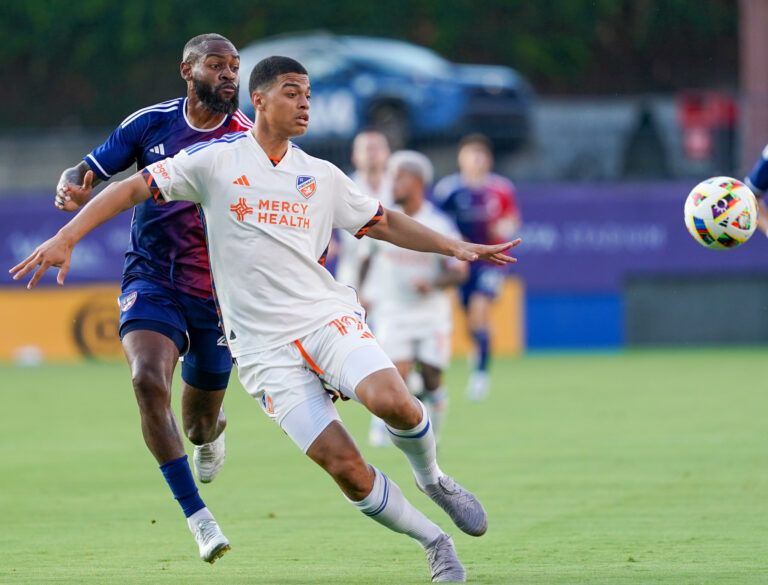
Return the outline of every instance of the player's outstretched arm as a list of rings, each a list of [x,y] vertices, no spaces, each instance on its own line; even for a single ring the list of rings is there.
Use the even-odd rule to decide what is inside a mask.
[[[93,188],[102,182],[100,178],[95,175],[90,166],[86,161],[81,161],[75,166],[64,170],[57,185],[54,203],[57,208],[64,211],[71,212],[75,211],[87,203],[91,196]]]
[[[389,242],[400,247],[425,252],[432,252],[455,257],[460,260],[468,261],[485,260],[501,266],[516,261],[516,259],[503,253],[520,243],[520,239],[496,245],[483,245],[466,242],[447,237],[429,228],[398,211],[385,209],[381,220],[370,228],[367,232],[368,236]]]
[[[24,260],[9,270],[15,281],[36,269],[26,288],[33,288],[47,269],[53,266],[59,268],[57,279],[58,285],[63,285],[65,276],[69,268],[72,250],[75,244],[89,232],[122,211],[129,209],[152,196],[149,188],[141,174],[137,174],[126,180],[110,185],[89,203],[52,238],[40,245]]]

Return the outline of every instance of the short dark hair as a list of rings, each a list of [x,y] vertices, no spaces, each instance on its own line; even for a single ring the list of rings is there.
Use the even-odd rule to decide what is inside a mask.
[[[206,56],[207,44],[212,41],[223,41],[232,44],[227,38],[217,33],[206,33],[191,38],[185,45],[183,50],[182,61],[191,64],[196,62],[201,57]]]
[[[459,142],[458,149],[460,151],[465,147],[470,145],[482,147],[490,153],[493,153],[493,145],[489,138],[483,134],[479,133],[473,133],[463,137]]]
[[[280,74],[293,73],[307,75],[306,69],[297,61],[291,58],[283,56],[272,56],[262,60],[255,65],[250,75],[249,84],[249,93],[252,94],[256,91],[271,85]]]

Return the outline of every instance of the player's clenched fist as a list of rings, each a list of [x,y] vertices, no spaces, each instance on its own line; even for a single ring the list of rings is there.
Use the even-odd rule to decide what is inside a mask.
[[[24,260],[9,270],[14,280],[18,280],[37,268],[26,288],[33,288],[48,268],[53,266],[59,268],[57,279],[58,285],[63,285],[65,276],[69,268],[72,247],[63,236],[58,234],[39,246]]]

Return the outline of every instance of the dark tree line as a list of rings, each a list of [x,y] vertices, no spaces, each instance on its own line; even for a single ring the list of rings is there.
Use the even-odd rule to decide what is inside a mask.
[[[29,0],[0,6],[0,68],[5,88],[0,127],[9,128],[81,125],[108,126],[137,107],[179,95],[184,88],[177,72],[181,49],[186,39],[202,32],[221,32],[240,47],[265,36],[300,30],[325,29],[334,32],[393,37],[427,46],[456,62],[492,63],[512,66],[528,77],[539,93],[581,95],[663,92],[692,87],[735,88],[737,77],[737,3],[733,0],[412,0],[287,2],[283,0],[204,2],[197,0],[135,0],[119,3],[108,0]]]

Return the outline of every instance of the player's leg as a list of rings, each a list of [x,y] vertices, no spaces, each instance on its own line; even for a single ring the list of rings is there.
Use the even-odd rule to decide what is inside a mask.
[[[232,366],[232,360],[219,324],[219,317],[213,300],[184,295],[182,299],[189,338],[189,350],[184,357],[182,368],[182,422],[185,435],[195,446],[193,457],[194,471],[199,481],[207,483],[213,480],[219,472],[225,459],[225,442],[224,431],[226,420],[222,405]]]
[[[467,395],[472,400],[483,400],[487,395],[489,387],[489,367],[491,352],[491,319],[490,312],[494,301],[503,283],[503,272],[491,266],[473,265],[470,270],[471,277],[462,289],[462,299],[464,303],[469,331],[475,348],[475,360],[474,369],[471,375],[467,389]]]
[[[390,439],[390,434],[384,421],[376,415],[371,414],[371,421],[369,429],[369,444],[374,447],[389,447],[393,445]],[[398,372],[405,381],[411,372],[411,361],[398,361],[394,363]]]
[[[448,405],[448,399],[446,390],[442,382],[442,370],[431,365],[421,362],[420,367],[421,374],[424,384],[424,389],[421,398],[427,409],[428,414],[433,426],[433,431],[435,436],[436,442],[440,442],[440,437]]]
[[[440,436],[448,405],[448,399],[447,392],[443,384],[443,370],[450,364],[451,350],[451,337],[450,330],[445,327],[446,323],[440,320],[432,331],[426,331],[416,347],[416,357],[423,384],[423,392],[419,395],[427,409],[433,427],[433,431],[437,442],[440,440]]]
[[[478,536],[484,534],[487,528],[487,515],[477,498],[441,471],[438,465],[435,436],[425,406],[409,392],[402,378],[394,368],[381,368],[383,361],[377,352],[386,357],[381,349],[374,345],[362,347],[350,353],[342,370],[342,387],[354,384],[354,395],[373,413],[386,422],[393,444],[405,454],[413,471],[417,485],[423,491],[448,514],[457,526],[467,534]]]
[[[316,373],[316,364],[310,369],[305,361],[306,351],[302,345],[290,345],[238,358],[238,375],[245,389],[258,400],[266,414],[276,421],[297,446],[331,475],[346,497],[363,513],[394,531],[410,535],[424,546],[436,581],[464,581],[464,571],[447,536],[406,500],[397,486],[382,474],[366,463],[354,442],[342,425],[337,411]]]
[[[394,444],[404,452],[414,473],[417,485],[447,512],[458,527],[468,534],[481,535],[487,528],[487,517],[483,508],[474,496],[441,472],[437,464],[435,440],[426,410],[422,403],[411,395],[391,360],[377,343],[363,322],[350,315],[342,315],[328,325],[294,343],[308,364],[329,385],[334,388],[343,396],[357,399],[373,413],[385,421]]]
[[[317,395],[291,410],[283,421],[282,428],[301,446],[305,441],[306,430],[326,425],[306,450],[306,454],[329,474],[341,489],[347,500],[365,515],[393,531],[407,535],[416,540],[425,549],[433,582],[464,582],[466,577],[465,571],[457,556],[451,539],[433,522],[428,519],[407,500],[397,484],[380,471],[365,461],[355,443],[340,421],[328,396]]]
[[[182,416],[184,432],[187,437],[194,445],[193,461],[195,474],[198,480],[204,483],[209,483],[217,476],[223,465],[225,458],[225,439],[224,430],[227,422],[222,406],[226,388],[210,390],[193,386],[183,380],[182,387]]]
[[[180,354],[186,346],[183,319],[168,290],[151,283],[133,281],[123,285],[124,294],[120,296],[121,318],[120,336],[129,367],[140,414],[142,433],[148,447],[156,459],[168,485],[179,504],[198,543],[202,559],[212,563],[229,549],[229,544],[199,495],[184,451],[181,433],[170,405],[172,376]]]

